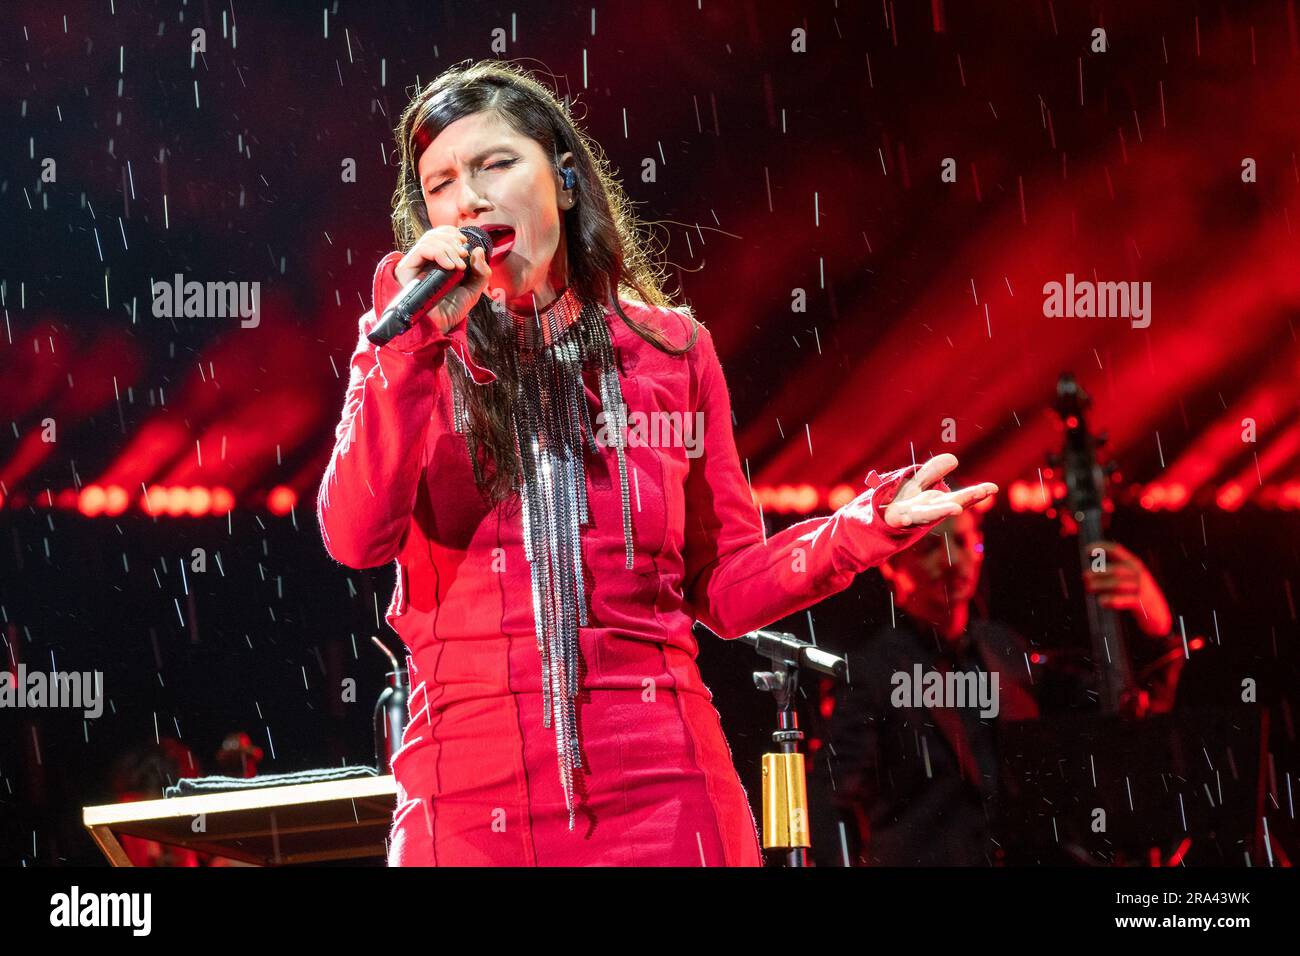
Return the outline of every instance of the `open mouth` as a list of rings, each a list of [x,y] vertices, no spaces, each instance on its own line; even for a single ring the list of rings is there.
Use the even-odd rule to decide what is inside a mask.
[[[485,229],[494,244],[490,261],[498,260],[507,255],[514,243],[515,233],[512,228],[501,226],[492,226]]]

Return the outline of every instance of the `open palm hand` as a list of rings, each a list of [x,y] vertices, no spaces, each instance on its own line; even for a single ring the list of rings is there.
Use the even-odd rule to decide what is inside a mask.
[[[891,527],[900,529],[929,523],[960,514],[968,507],[997,492],[999,486],[988,481],[955,490],[946,491],[933,487],[958,466],[958,459],[949,452],[930,458],[902,485],[892,501],[886,507],[883,514],[885,522]]]

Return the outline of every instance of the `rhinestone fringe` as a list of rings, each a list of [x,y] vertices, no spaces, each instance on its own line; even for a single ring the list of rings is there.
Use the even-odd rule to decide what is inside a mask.
[[[575,826],[574,771],[582,767],[575,701],[579,691],[579,628],[588,624],[580,529],[590,522],[583,448],[600,453],[584,392],[582,369],[592,363],[598,370],[600,398],[606,419],[605,431],[617,457],[627,569],[633,569],[634,551],[627,461],[627,413],[604,312],[597,303],[582,303],[576,319],[564,309],[573,309],[576,297],[566,294],[543,315],[516,325],[519,375],[514,412],[515,447],[521,466],[520,493],[524,551],[531,568],[531,594],[543,685],[543,727],[554,727],[560,777],[571,831]],[[469,420],[457,377],[453,379],[453,423],[457,433],[467,433]]]

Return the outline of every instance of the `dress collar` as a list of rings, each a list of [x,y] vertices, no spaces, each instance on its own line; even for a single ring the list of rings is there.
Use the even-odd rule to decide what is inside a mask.
[[[576,324],[584,304],[571,284],[544,310],[535,309],[530,313],[518,312],[506,306],[504,310],[515,330],[516,341],[520,348],[533,350],[554,344],[563,334]]]

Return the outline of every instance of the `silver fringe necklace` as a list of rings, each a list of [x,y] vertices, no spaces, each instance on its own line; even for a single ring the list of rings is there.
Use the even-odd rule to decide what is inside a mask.
[[[543,687],[543,727],[554,727],[560,778],[572,831],[575,823],[574,771],[582,766],[575,707],[580,678],[578,628],[588,624],[580,529],[589,522],[584,449],[600,454],[585,395],[582,371],[587,364],[596,364],[606,433],[617,456],[627,570],[633,568],[633,542],[626,448],[627,432],[626,411],[604,311],[596,302],[582,302],[571,286],[546,309],[525,317],[491,301],[498,320],[514,327],[518,376],[512,426],[521,473],[520,493],[524,551],[530,564],[532,600]],[[455,430],[470,439],[465,399],[453,377],[453,420]]]

